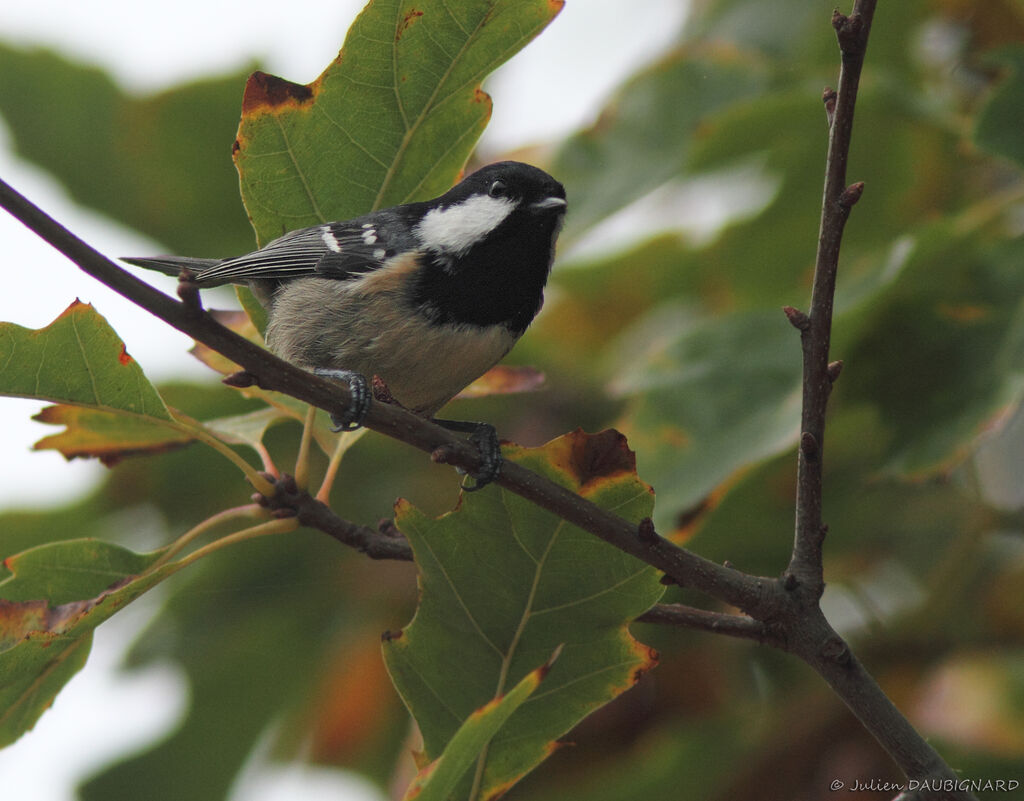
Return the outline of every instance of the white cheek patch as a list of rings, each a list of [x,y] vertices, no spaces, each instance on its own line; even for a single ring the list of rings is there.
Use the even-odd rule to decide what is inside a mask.
[[[436,208],[427,213],[416,227],[416,232],[421,241],[428,247],[455,255],[463,254],[504,221],[517,205],[516,201],[506,198],[495,198],[485,195],[479,195],[445,208]]]

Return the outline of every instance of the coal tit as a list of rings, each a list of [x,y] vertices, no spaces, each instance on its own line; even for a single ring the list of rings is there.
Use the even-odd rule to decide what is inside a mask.
[[[178,276],[184,268],[194,273],[193,282],[200,288],[232,283],[247,283],[268,310],[267,346],[283,359],[315,373],[348,382],[354,399],[349,414],[333,421],[340,431],[358,427],[368,405],[367,377],[379,376],[392,399],[413,412],[430,418],[454,396],[505,356],[539,312],[566,208],[565,188],[543,170],[523,163],[508,161],[483,167],[434,200],[399,205],[345,221],[325,223],[287,233],[251,254],[222,260],[165,256],[123,259],[129,263]],[[470,432],[481,450],[485,467],[475,476],[477,489],[497,476],[501,458],[494,429],[486,424],[436,421],[451,429]]]

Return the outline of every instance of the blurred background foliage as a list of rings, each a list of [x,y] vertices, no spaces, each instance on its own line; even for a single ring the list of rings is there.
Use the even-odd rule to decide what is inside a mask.
[[[1019,777],[1024,752],[1024,418],[1018,408],[1024,384],[1024,8],[1021,0],[906,0],[879,3],[858,104],[849,177],[868,186],[846,230],[832,352],[846,364],[832,398],[826,450],[826,610],[894,700],[964,777]],[[828,23],[833,4],[816,0],[705,0],[696,3],[675,47],[625,83],[586,131],[515,154],[477,153],[478,164],[510,155],[541,163],[566,183],[571,212],[544,312],[508,360],[543,368],[548,385],[534,395],[456,402],[448,416],[491,420],[508,439],[533,446],[575,427],[623,429],[637,453],[639,475],[657,490],[657,524],[706,556],[772,576],[785,566],[791,544],[800,373],[798,339],[779,309],[809,298],[826,143],[821,89],[835,83],[839,56]],[[407,623],[416,602],[413,566],[370,562],[315,532],[253,542],[187,570],[132,652],[131,665],[171,659],[186,672],[191,691],[186,718],[168,737],[91,778],[81,789],[85,799],[159,798],[222,799],[251,750],[272,731],[273,754],[357,770],[386,786],[408,735],[407,717],[382,667],[378,634]],[[827,798],[830,778],[900,779],[889,760],[817,678],[786,654],[705,634],[635,625],[636,636],[660,649],[663,661],[636,688],[583,722],[560,751],[510,793],[509,798],[616,801],[659,795],[676,799]],[[124,92],[104,73],[51,54],[0,43],[0,108],[20,154],[55,174],[78,201],[150,234],[173,252],[208,255],[240,253],[253,245],[230,159],[245,75],[211,79],[143,98]],[[246,501],[250,490],[209,451],[193,448],[116,465],[95,495],[66,508],[0,514],[0,556],[70,535],[99,537],[142,549],[168,540],[212,512]],[[340,515],[372,525],[402,495],[428,513],[442,513],[457,500],[454,476],[397,443],[369,435],[347,456],[331,502]],[[211,376],[209,384],[161,387],[170,403],[203,420],[253,408]],[[299,427],[288,423],[270,432],[276,454],[293,450]],[[714,229],[692,225],[710,206],[727,210],[727,221]],[[675,588],[672,598],[702,605],[708,601]]]

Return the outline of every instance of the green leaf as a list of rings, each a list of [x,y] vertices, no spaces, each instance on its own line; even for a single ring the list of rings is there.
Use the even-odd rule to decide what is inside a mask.
[[[1024,105],[1024,47],[1018,46],[1005,48],[990,55],[990,59],[1004,68],[1007,74],[999,84],[992,90],[984,107],[978,115],[974,133],[975,140],[980,147],[992,153],[1011,159],[1020,168],[1024,167],[1024,137],[1021,132],[1020,112]]]
[[[159,240],[174,251],[200,256],[221,256],[244,252],[252,248],[252,234],[238,200],[238,182],[228,158],[238,122],[238,98],[246,77],[242,74],[206,79],[143,97],[123,90],[105,72],[42,50],[21,50],[0,43],[0,110],[19,155],[56,175],[76,200]]]
[[[266,330],[269,320],[268,310],[262,305],[248,286],[235,285],[235,291],[241,305],[252,324],[258,332],[261,338],[265,338]]]
[[[0,395],[43,399],[60,403],[69,403],[172,422],[173,417],[134,359],[127,352],[124,344],[102,316],[89,305],[76,300],[55,321],[45,328],[33,330],[10,323],[0,323]]]
[[[374,209],[433,196],[450,188],[490,116],[491,100],[480,88],[481,80],[538,34],[561,9],[562,0],[468,0],[455,4],[439,0],[372,0],[352,25],[338,58],[314,83],[304,86],[258,72],[246,84],[242,119],[235,148],[243,199],[261,244],[290,230],[334,219],[347,219]]]
[[[351,656],[388,624],[385,614],[405,593],[410,576],[404,568],[397,577],[384,571],[368,571],[363,556],[343,552],[327,536],[299,536],[295,539],[262,538],[203,561],[202,569],[181,571],[161,612],[133,648],[130,664],[175,662],[188,683],[188,704],[179,723],[162,738],[108,766],[78,789],[80,798],[94,801],[138,798],[139,787],[146,787],[146,798],[161,801],[223,801],[256,747],[271,742],[275,755],[323,753],[322,730],[311,736],[308,715],[316,711],[330,716],[336,701],[336,685],[356,681],[363,670]],[[408,726],[408,716],[371,690],[376,718],[397,719],[387,757],[392,759]],[[354,720],[345,735],[355,747],[366,746],[371,727]],[[366,769],[366,762],[350,755],[346,764]],[[383,783],[391,763],[375,771]],[[148,471],[163,460],[149,460],[142,465]],[[376,688],[376,675],[360,683]],[[371,668],[383,673],[378,655]],[[216,479],[208,470],[202,474],[207,481]],[[305,713],[296,728],[295,715]],[[179,498],[193,496],[179,490]]]
[[[225,441],[232,444],[244,444],[257,449],[261,446],[267,431],[271,426],[284,420],[296,419],[291,415],[287,414],[276,408],[269,406],[252,412],[206,421],[204,425]]]
[[[622,367],[614,380],[613,391],[632,399],[625,423],[632,439],[644,457],[645,470],[674,506],[661,509],[658,526],[668,530],[675,522],[675,515],[690,508],[738,470],[790,447],[797,437],[800,411],[801,360],[799,338],[780,310],[750,312],[714,317],[674,305],[657,309],[625,335],[620,345]]]
[[[1024,254],[1024,240],[993,241],[989,230],[964,231],[962,223],[946,219],[917,231],[908,260],[891,285],[858,314],[843,315],[836,340],[837,354],[846,363],[838,400],[876,405],[879,415],[874,436],[889,443],[885,458],[888,468],[915,475],[948,468],[965,456],[973,440],[998,421],[1006,419],[1024,395],[1024,282],[1020,267]],[[843,328],[852,327],[858,335],[848,344]]]
[[[663,590],[655,570],[505,490],[495,490],[464,496],[456,510],[439,518],[428,518],[406,502],[399,502],[396,523],[411,543],[420,572],[421,600],[412,624],[384,641],[385,662],[395,684],[421,729],[427,759],[437,759],[473,711],[503,693],[561,645],[565,646],[541,693],[524,703],[491,742],[482,766],[478,798],[493,798],[550,755],[554,742],[585,716],[632,686],[655,663],[656,655],[629,635],[627,623],[659,600]],[[634,457],[617,431],[589,435],[576,431],[535,449],[507,448],[506,458],[529,468],[634,522],[651,515],[653,491],[636,477]],[[471,780],[465,777],[454,796],[466,799]]]
[[[259,450],[268,429],[280,421],[291,420],[304,422],[308,405],[284,395],[259,390],[259,395],[269,404],[268,408],[260,409],[253,412],[208,421],[203,424],[224,441],[233,444],[244,444]],[[328,457],[335,455],[340,443],[344,442],[344,450],[348,449],[365,434],[366,430],[361,428],[356,431],[339,433],[332,431],[329,414],[318,409],[313,428],[313,439]]]
[[[81,539],[43,545],[4,559],[3,566],[13,574],[0,584],[0,747],[7,746],[32,727],[67,681],[85,664],[91,644],[91,635],[95,627],[171,573],[173,565],[146,572],[160,556],[160,551],[142,555],[99,540]]]
[[[483,751],[493,737],[515,711],[533,694],[549,671],[560,651],[556,651],[549,661],[527,674],[512,690],[473,712],[459,728],[440,757],[421,770],[406,792],[404,801],[445,801],[455,789],[459,780]]]
[[[716,110],[757,95],[764,90],[767,76],[762,65],[730,48],[703,47],[676,50],[622,86],[593,127],[569,139],[558,154],[552,169],[567,186],[572,212],[567,221],[567,234],[570,238],[680,173],[688,161],[694,141],[698,138],[706,116]]]
[[[116,333],[91,305],[76,301],[50,325],[34,331],[11,323],[0,323],[0,395],[35,398],[71,405],[46,408],[36,419],[42,422],[67,425],[66,432],[40,440],[36,449],[56,448],[69,458],[77,456],[97,456],[110,465],[124,457],[181,446],[194,438],[192,429],[172,414]]]

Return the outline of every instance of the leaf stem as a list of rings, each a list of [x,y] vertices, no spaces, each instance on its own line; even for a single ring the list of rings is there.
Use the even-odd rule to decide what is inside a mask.
[[[216,436],[205,426],[199,421],[177,410],[170,410],[175,420],[181,427],[185,431],[192,434],[197,440],[210,447],[240,469],[252,486],[262,494],[273,493],[273,486],[241,456]]]
[[[294,477],[297,486],[300,490],[304,490],[308,487],[310,464],[310,452],[314,425],[317,410],[315,406],[310,405],[307,409],[304,421],[296,463]]]
[[[329,503],[330,494],[344,455],[354,440],[351,432],[343,432],[339,436],[325,472],[324,478],[314,499],[325,504]]]
[[[266,516],[266,511],[257,504],[250,504],[223,510],[201,522],[175,540],[152,566],[150,570],[158,569],[168,562],[184,549],[190,543],[203,534],[227,521],[245,517],[255,517],[259,515]]]
[[[262,441],[252,443],[252,447],[255,449],[261,460],[263,466],[264,472],[276,477],[280,476],[280,472],[277,468],[269,452],[263,442]]]
[[[293,517],[271,520],[233,533],[217,539],[200,548],[195,550],[173,563],[176,570],[183,568],[208,555],[228,546],[259,537],[293,531],[300,527],[299,521]]]

